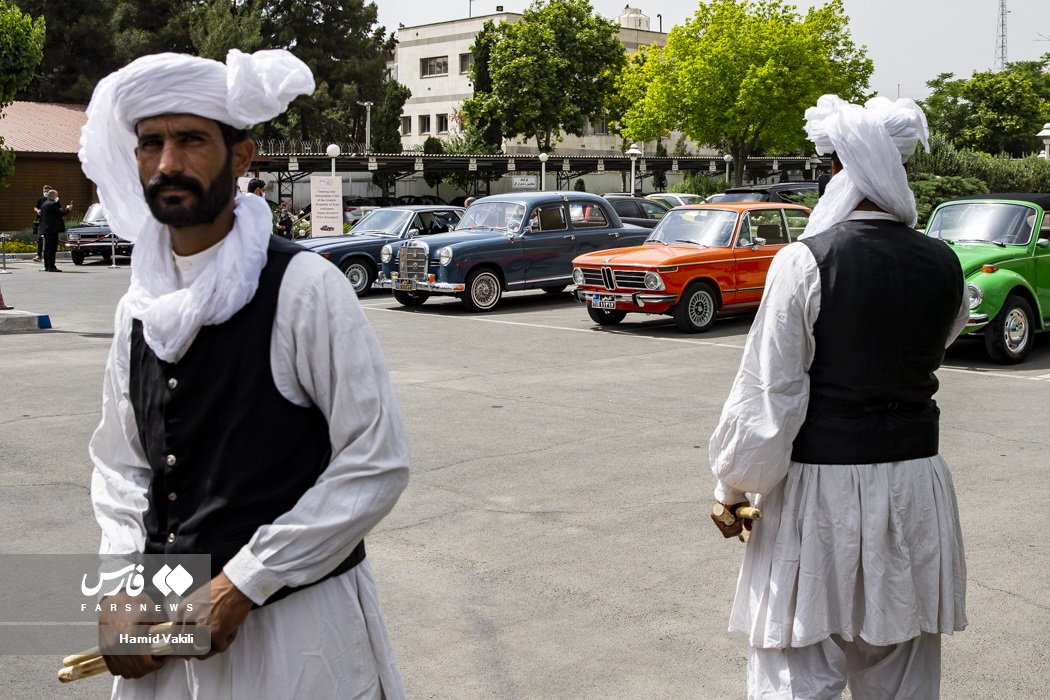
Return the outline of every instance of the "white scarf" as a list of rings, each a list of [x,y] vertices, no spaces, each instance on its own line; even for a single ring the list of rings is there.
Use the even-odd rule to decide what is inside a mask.
[[[146,341],[161,360],[177,361],[201,326],[223,323],[250,301],[256,291],[272,228],[272,218],[268,205],[259,197],[238,195],[235,202],[235,221],[215,261],[186,289],[180,289],[172,261],[169,231],[152,216],[145,199],[134,153],[137,142],[134,126],[144,118],[166,114],[193,114],[243,129],[280,115],[297,95],[313,93],[315,83],[307,65],[285,50],[262,51],[249,55],[231,49],[225,63],[179,54],[160,54],[143,57],[98,82],[87,110],[88,121],[82,129],[80,157],[85,174],[95,182],[110,226],[118,236],[136,242],[131,283],[125,299],[134,318],[142,319]]]
[[[914,227],[918,221],[914,196],[907,182],[907,175],[902,165],[915,150],[919,141],[928,149],[928,127],[922,110],[910,99],[900,99],[895,102],[879,97],[871,99],[863,106],[850,104],[833,95],[821,96],[816,106],[806,111],[806,129],[819,154],[835,153],[843,166],[842,170],[830,180],[825,192],[814,209],[804,233],[798,238],[806,238],[818,234],[847,219],[864,198],[868,199],[906,225]]]

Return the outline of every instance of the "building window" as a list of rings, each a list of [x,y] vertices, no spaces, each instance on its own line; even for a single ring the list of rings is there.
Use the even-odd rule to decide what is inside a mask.
[[[418,130],[420,134],[426,134],[430,133],[431,129],[431,120],[430,115],[420,115],[418,118]]]
[[[411,116],[403,116],[401,119],[401,135],[411,135]]]
[[[437,133],[447,133],[449,129],[448,114],[438,114],[436,122],[437,128]]]
[[[448,56],[441,57],[425,58],[421,60],[421,77],[430,77],[448,75]]]
[[[593,135],[609,135],[609,130],[608,123],[604,117],[595,120],[593,124]]]
[[[460,65],[459,71],[461,75],[469,72],[473,62],[473,57],[472,53],[463,53],[459,55]]]

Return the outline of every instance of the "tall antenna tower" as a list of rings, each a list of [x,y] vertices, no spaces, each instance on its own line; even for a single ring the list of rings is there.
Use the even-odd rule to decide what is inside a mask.
[[[1008,13],[1006,0],[999,0],[999,15],[997,28],[994,70],[997,72],[1004,70],[1007,62],[1007,19]]]

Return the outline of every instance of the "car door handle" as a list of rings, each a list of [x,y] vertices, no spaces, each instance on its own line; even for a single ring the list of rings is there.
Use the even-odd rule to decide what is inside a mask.
[[[608,234],[611,237],[619,237],[620,234],[617,232],[613,232]]]
[[[575,240],[575,236],[573,235],[569,235],[567,236],[563,236],[563,239],[570,240]]]

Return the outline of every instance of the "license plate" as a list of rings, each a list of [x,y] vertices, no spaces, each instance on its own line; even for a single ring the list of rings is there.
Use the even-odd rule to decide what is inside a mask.
[[[591,304],[592,308],[614,310],[616,309],[616,301],[614,297],[608,296],[603,296],[599,294],[593,294],[591,300]]]
[[[409,279],[400,279],[395,282],[394,289],[398,290],[409,291],[413,291],[413,281]]]

